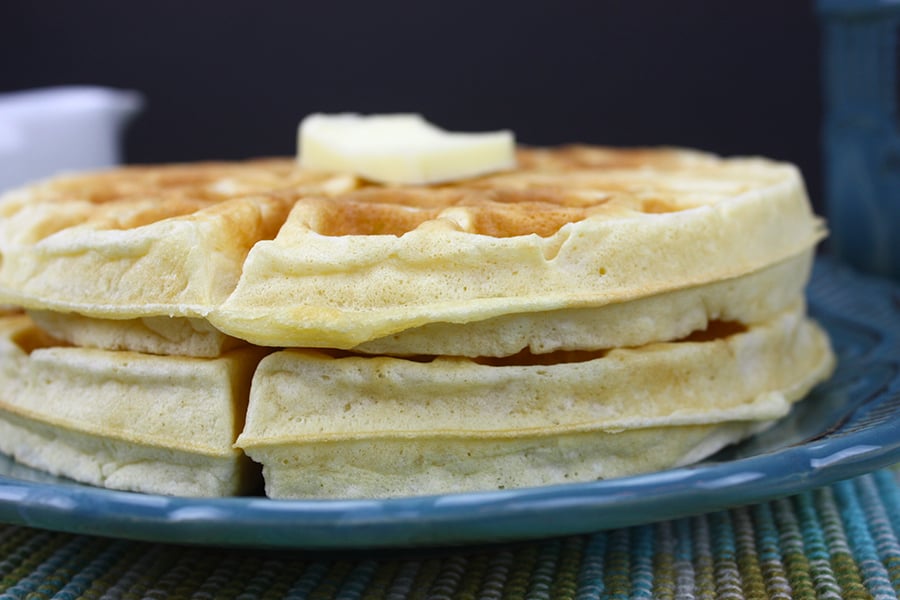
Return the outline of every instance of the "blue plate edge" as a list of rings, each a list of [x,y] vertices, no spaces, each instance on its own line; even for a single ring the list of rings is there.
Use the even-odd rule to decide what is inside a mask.
[[[889,466],[900,461],[900,442],[884,446],[884,434],[900,440],[900,424],[885,424],[891,433],[875,428],[813,449],[804,446],[712,466],[689,467],[603,481],[470,494],[455,494],[394,499],[333,501],[329,500],[294,501],[238,498],[187,499],[166,497],[160,504],[142,502],[146,495],[104,489],[28,482],[0,477],[0,521],[73,533],[129,538],[135,540],[225,546],[248,546],[318,550],[497,543],[579,534],[701,514],[792,495]],[[775,477],[770,472],[773,459],[785,463],[825,461],[826,466],[806,471],[787,470]],[[659,496],[648,493],[661,482],[667,485],[665,508],[652,510],[652,520],[642,509],[659,503]],[[283,526],[281,539],[255,535],[255,530]],[[527,531],[510,531],[510,521],[529,520]],[[339,527],[353,527],[353,536],[334,535]],[[728,494],[698,495],[698,490],[727,490]],[[549,512],[565,514],[564,522],[546,518]],[[72,519],[73,496],[78,507],[78,519]],[[764,488],[754,474],[766,472]],[[620,494],[628,491],[629,505],[624,505]],[[247,509],[252,502],[253,518],[248,520]],[[25,497],[9,491],[23,488]],[[140,506],[139,520],[134,518],[135,507]],[[833,458],[849,450],[854,451],[842,458]],[[411,518],[415,518],[415,530],[410,530]],[[735,482],[721,484],[730,477]],[[439,526],[438,536],[431,530]],[[476,535],[469,530],[477,525]]]

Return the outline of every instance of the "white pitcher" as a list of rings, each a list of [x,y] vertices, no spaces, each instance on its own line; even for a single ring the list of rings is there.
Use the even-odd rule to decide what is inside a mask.
[[[121,162],[122,137],[127,124],[143,105],[142,96],[137,92],[90,86],[69,86],[29,90],[0,94],[0,191],[40,178],[64,172],[110,167]]]

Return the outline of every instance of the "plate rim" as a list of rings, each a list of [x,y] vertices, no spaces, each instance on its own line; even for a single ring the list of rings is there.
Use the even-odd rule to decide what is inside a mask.
[[[589,533],[593,531],[646,524],[645,507],[654,506],[652,521],[677,519],[791,495],[889,466],[900,461],[900,422],[894,421],[841,437],[717,464],[693,466],[607,480],[485,492],[368,500],[274,500],[260,497],[212,498],[167,497],[99,488],[79,484],[31,482],[0,475],[0,522],[71,533],[117,537],[140,541],[223,546],[334,550],[502,543]],[[289,525],[283,537],[260,536],[260,530]],[[790,466],[802,463],[819,466],[803,472],[785,467],[773,475],[773,465]],[[510,532],[509,525],[543,516],[522,532]],[[341,528],[353,528],[353,535],[334,535]],[[665,493],[647,493],[662,485]],[[657,508],[663,499],[670,508]],[[698,489],[714,493],[697,495]]]

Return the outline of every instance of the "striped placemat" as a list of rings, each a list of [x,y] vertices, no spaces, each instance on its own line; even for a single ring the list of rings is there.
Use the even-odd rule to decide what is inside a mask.
[[[149,599],[391,598],[477,599],[524,598],[654,598],[667,599],[712,598],[895,599],[900,592],[900,469],[881,471],[784,499],[701,516],[512,546],[463,549],[434,553],[418,551],[396,554],[317,555],[312,553],[175,546],[42,531],[25,527],[0,525],[0,599]]]

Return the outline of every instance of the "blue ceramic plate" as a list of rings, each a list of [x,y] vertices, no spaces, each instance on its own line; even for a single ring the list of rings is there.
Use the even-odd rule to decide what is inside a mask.
[[[429,547],[506,542],[582,533],[702,513],[787,495],[900,462],[900,286],[862,276],[825,260],[818,262],[809,292],[811,311],[830,332],[839,356],[839,367],[831,380],[817,389],[777,426],[698,465],[649,474],[603,481],[514,490],[381,500],[325,501],[276,501],[263,498],[189,499],[111,491],[53,478],[0,459],[0,521],[69,532],[178,543],[306,549],[349,549]]]

